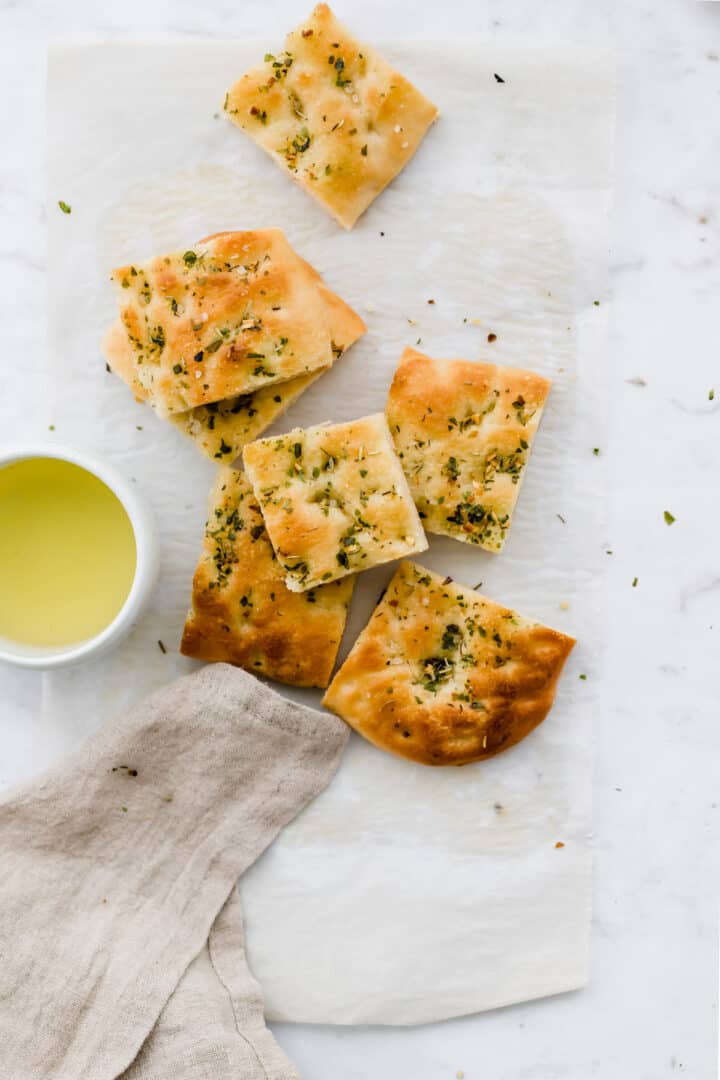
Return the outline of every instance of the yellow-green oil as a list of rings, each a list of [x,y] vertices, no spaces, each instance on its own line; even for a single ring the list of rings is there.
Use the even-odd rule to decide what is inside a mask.
[[[119,499],[98,477],[77,465],[58,459],[38,457],[0,466],[0,637],[22,644],[44,647],[70,645],[91,638],[108,626],[121,609],[129,593],[136,570],[136,544],[131,522]]]

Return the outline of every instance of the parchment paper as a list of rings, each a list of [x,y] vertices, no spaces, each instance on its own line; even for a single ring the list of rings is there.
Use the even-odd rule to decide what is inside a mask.
[[[390,757],[353,736],[337,778],[248,874],[243,884],[250,962],[264,989],[270,1018],[335,1023],[414,1024],[580,987],[587,979],[590,881],[590,771],[604,553],[602,526],[602,435],[605,412],[602,343],[613,102],[612,71],[608,56],[579,49],[497,45],[385,48],[386,53],[439,104],[442,116],[411,164],[348,235],[218,114],[226,88],[269,44],[237,42],[63,48],[51,55],[49,82],[49,362],[46,388],[58,437],[94,449],[132,476],[154,507],[162,544],[162,574],[151,610],[119,649],[92,664],[45,676],[45,706],[68,743],[193,664],[177,654],[214,466],[173,428],[158,421],[104,367],[97,344],[116,307],[107,276],[111,267],[191,244],[215,230],[277,225],[369,323],[369,333],[291,409],[277,427],[351,418],[381,409],[402,346],[416,343],[431,355],[484,359],[532,367],[555,380],[505,551],[498,557],[437,537],[422,562],[579,638],[548,720],[520,746],[490,762],[461,769],[432,770]],[[393,567],[361,575],[343,648],[343,655],[366,620]],[[70,216],[57,211],[58,198],[73,206]],[[292,694],[317,705],[318,693]]]

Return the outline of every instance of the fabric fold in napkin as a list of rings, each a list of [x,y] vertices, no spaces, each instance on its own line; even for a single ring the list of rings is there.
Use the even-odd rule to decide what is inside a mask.
[[[51,772],[14,792],[0,802],[0,1058],[2,1075],[24,1080],[162,1080],[293,1080],[297,1075],[264,1026],[261,994],[245,962],[240,904],[234,884],[286,824],[326,786],[335,771],[349,732],[340,720],[286,700],[240,669],[217,663],[172,684],[90,738],[80,750]]]

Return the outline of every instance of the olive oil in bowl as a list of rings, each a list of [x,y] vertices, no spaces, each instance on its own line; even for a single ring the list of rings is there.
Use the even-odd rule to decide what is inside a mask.
[[[93,639],[117,617],[130,592],[136,572],[137,554],[135,534],[128,514],[119,498],[98,476],[76,464],[62,458],[37,456],[25,458],[0,466],[0,638],[21,646],[56,649]]]

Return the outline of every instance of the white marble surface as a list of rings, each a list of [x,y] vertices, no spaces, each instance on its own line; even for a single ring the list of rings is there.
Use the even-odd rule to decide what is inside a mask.
[[[678,1075],[703,1080],[715,1076],[720,817],[718,700],[720,696],[718,507],[714,498],[720,446],[713,437],[720,417],[720,330],[717,317],[720,283],[720,5],[684,0],[580,4],[575,0],[447,0],[441,5],[396,2],[337,3],[337,8],[361,34],[458,38],[528,37],[614,45],[619,67],[616,207],[611,257],[612,289],[607,364],[614,408],[605,454],[610,472],[609,641],[597,740],[595,787],[596,876],[592,984],[581,992],[453,1022],[408,1030],[358,1030],[281,1027],[278,1035],[309,1080],[449,1080],[462,1070],[467,1080],[654,1080]],[[82,0],[0,0],[0,127],[3,137],[0,165],[0,286],[6,299],[0,383],[0,433],[42,433],[50,419],[28,388],[43,356],[44,56],[48,41],[128,37],[277,35],[305,9],[289,1],[243,3],[239,0],[129,0],[117,5]],[[40,679],[35,675],[0,667],[0,789],[30,775],[53,757],[54,733],[39,724]],[[665,508],[677,517],[672,527],[662,521]]]

